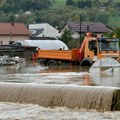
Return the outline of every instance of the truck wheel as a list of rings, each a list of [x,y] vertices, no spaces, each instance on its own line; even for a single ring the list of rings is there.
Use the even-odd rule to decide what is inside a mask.
[[[92,66],[93,63],[92,60],[88,59],[90,58],[86,58],[82,60],[80,64],[80,66]]]
[[[57,67],[58,63],[57,61],[53,60],[49,60],[47,64],[47,66],[48,66],[52,68],[53,68]]]
[[[39,59],[38,62],[40,65],[45,65],[45,59]]]

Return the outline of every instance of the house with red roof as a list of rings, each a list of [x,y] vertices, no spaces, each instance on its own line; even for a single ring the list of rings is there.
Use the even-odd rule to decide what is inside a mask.
[[[73,38],[76,39],[80,38],[80,32],[83,34],[87,33],[85,32],[90,32],[98,34],[102,35],[100,34],[108,33],[113,31],[113,29],[108,26],[107,26],[104,24],[100,22],[81,22],[81,25],[80,22],[67,22],[59,32],[60,33],[60,37],[64,32],[65,30],[69,30],[71,33]]]
[[[31,34],[31,33],[23,23],[0,23],[0,45],[7,45],[16,41],[22,40],[26,40],[29,39],[29,38]]]

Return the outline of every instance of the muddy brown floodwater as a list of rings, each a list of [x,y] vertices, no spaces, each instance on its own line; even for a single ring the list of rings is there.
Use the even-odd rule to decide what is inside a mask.
[[[89,71],[89,67],[70,66],[60,66],[56,68],[49,68],[45,66],[41,66],[39,65],[40,64],[28,62],[30,63],[22,64],[18,64],[15,66],[5,66],[0,68],[0,82],[7,82],[28,83],[47,84],[75,84],[80,85],[99,86],[107,86],[116,87],[120,87],[120,70],[116,70],[115,72],[108,71],[99,73],[99,70],[94,68],[93,69],[93,73],[90,73]]]
[[[1,85],[5,83],[10,83],[21,84],[21,83],[33,85],[37,84],[40,85],[60,85],[60,86],[64,85],[68,85],[75,86],[73,85],[82,86],[95,86],[95,89],[97,86],[102,87],[115,87],[120,88],[120,71],[116,69],[115,70],[114,72],[111,72],[111,70],[103,71],[100,74],[99,70],[95,69],[93,71],[95,72],[91,73],[90,74],[89,69],[88,67],[70,66],[60,66],[56,68],[49,68],[45,66],[42,66],[36,63],[28,62],[24,64],[18,64],[14,66],[6,66],[0,67],[0,81]],[[17,120],[15,119],[24,120],[89,120],[110,120],[108,119],[115,120],[120,120],[120,112],[118,111],[110,111],[102,112],[91,109],[80,109],[76,108],[74,109],[70,109],[67,107],[56,107],[52,108],[48,107],[44,107],[32,104],[22,104],[18,103],[2,102],[1,100],[0,105],[0,119],[3,120]]]

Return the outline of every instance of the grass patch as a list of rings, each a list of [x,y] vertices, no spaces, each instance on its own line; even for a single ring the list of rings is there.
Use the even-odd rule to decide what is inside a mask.
[[[53,0],[53,2],[51,8],[56,9],[54,8],[59,8],[63,7],[63,9],[66,5],[66,0]],[[107,2],[109,0],[100,0],[100,2]],[[119,2],[119,0],[114,0],[114,2]],[[73,0],[76,1],[78,0]]]
[[[98,0],[101,2],[108,2],[108,0]],[[114,2],[119,2],[119,0],[114,0]]]
[[[53,2],[51,8],[56,8],[61,7],[59,8],[64,7],[66,6],[66,0],[53,0]]]
[[[120,17],[118,16],[114,17],[110,17],[109,22],[109,23],[111,26],[120,28]]]

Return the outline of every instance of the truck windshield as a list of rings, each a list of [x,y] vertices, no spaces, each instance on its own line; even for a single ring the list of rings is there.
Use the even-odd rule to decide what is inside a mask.
[[[118,51],[119,50],[119,46],[118,41],[100,41],[99,43],[99,47],[100,51]]]

